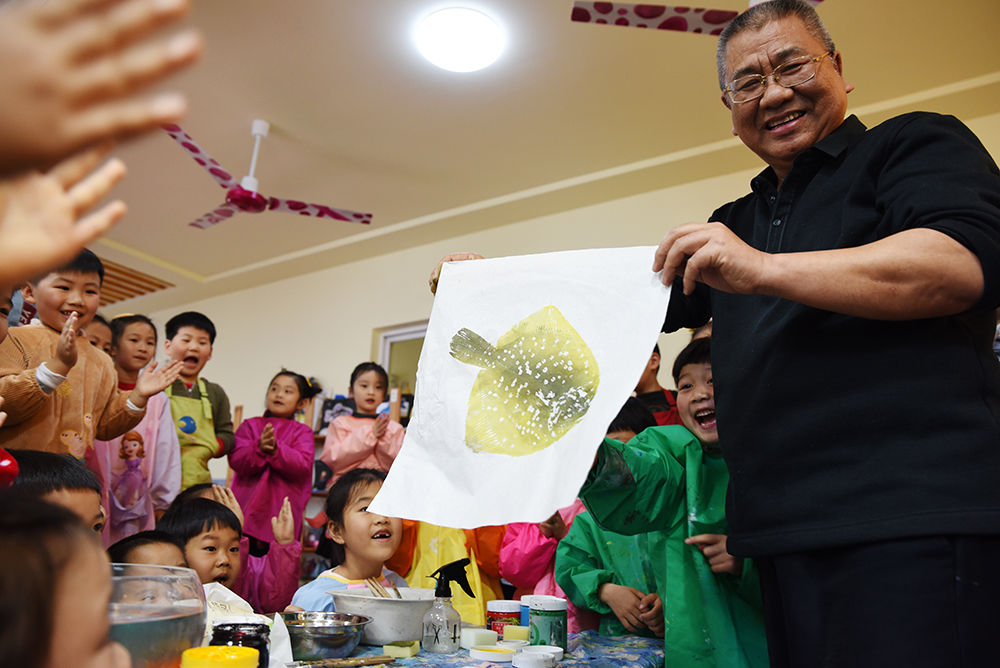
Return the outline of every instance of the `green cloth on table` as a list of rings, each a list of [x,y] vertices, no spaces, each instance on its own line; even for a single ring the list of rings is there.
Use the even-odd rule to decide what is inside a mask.
[[[597,461],[579,495],[596,521],[607,530],[625,534],[661,532],[665,567],[657,575],[657,589],[664,607],[666,665],[730,668],[767,667],[768,662],[757,574],[752,562],[745,559],[741,576],[712,573],[707,560],[696,547],[684,544],[685,538],[704,533],[726,534],[725,499],[729,473],[720,455],[704,452],[699,441],[680,425],[648,428],[625,445],[607,438],[599,448]]]

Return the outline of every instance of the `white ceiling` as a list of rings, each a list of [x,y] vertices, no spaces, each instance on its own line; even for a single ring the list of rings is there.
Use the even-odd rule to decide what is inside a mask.
[[[470,231],[755,166],[757,159],[730,136],[728,111],[720,104],[714,69],[715,39],[709,36],[572,23],[569,0],[477,0],[468,4],[493,14],[508,30],[508,49],[495,65],[478,73],[458,74],[438,70],[417,55],[408,34],[415,20],[444,3],[418,0],[205,0],[195,3],[190,20],[206,37],[203,61],[169,83],[188,92],[191,110],[182,125],[209,153],[238,177],[246,173],[250,159],[252,118],[269,120],[272,133],[263,141],[256,175],[265,194],[375,213],[371,227],[277,213],[241,214],[204,232],[186,224],[223,201],[224,191],[164,133],[155,133],[121,148],[130,175],[115,193],[130,205],[127,218],[94,248],[101,255],[174,283],[176,288],[140,299],[136,306],[149,311]],[[857,86],[849,101],[870,122],[913,108],[941,110],[969,119],[1000,111],[999,1],[971,0],[946,6],[935,0],[828,0],[818,8],[843,53],[847,78]],[[741,0],[717,0],[716,8],[742,9]]]

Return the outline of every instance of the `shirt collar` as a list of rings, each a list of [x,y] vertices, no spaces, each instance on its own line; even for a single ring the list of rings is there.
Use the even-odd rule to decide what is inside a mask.
[[[815,144],[798,155],[793,164],[792,171],[803,162],[811,162],[821,157],[819,154],[835,159],[839,157],[851,147],[860,141],[867,130],[866,126],[853,114],[843,121],[835,130]],[[772,168],[767,167],[751,180],[751,188],[758,193],[763,189],[774,190],[777,186],[777,178]]]

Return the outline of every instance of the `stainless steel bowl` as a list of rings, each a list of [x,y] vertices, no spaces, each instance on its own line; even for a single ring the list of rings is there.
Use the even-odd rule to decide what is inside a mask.
[[[349,656],[359,644],[365,626],[373,620],[368,616],[335,612],[297,612],[281,614],[290,636],[293,659],[299,661],[340,658]]]

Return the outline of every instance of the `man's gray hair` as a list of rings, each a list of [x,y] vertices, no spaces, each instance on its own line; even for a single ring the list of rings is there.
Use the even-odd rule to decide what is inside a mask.
[[[809,5],[799,0],[770,0],[754,6],[740,14],[727,25],[720,35],[717,50],[717,67],[720,89],[724,89],[727,84],[726,77],[726,52],[729,40],[740,32],[761,30],[770,22],[790,17],[798,17],[812,36],[825,45],[826,50],[831,53],[836,51],[833,40],[816,11]]]

